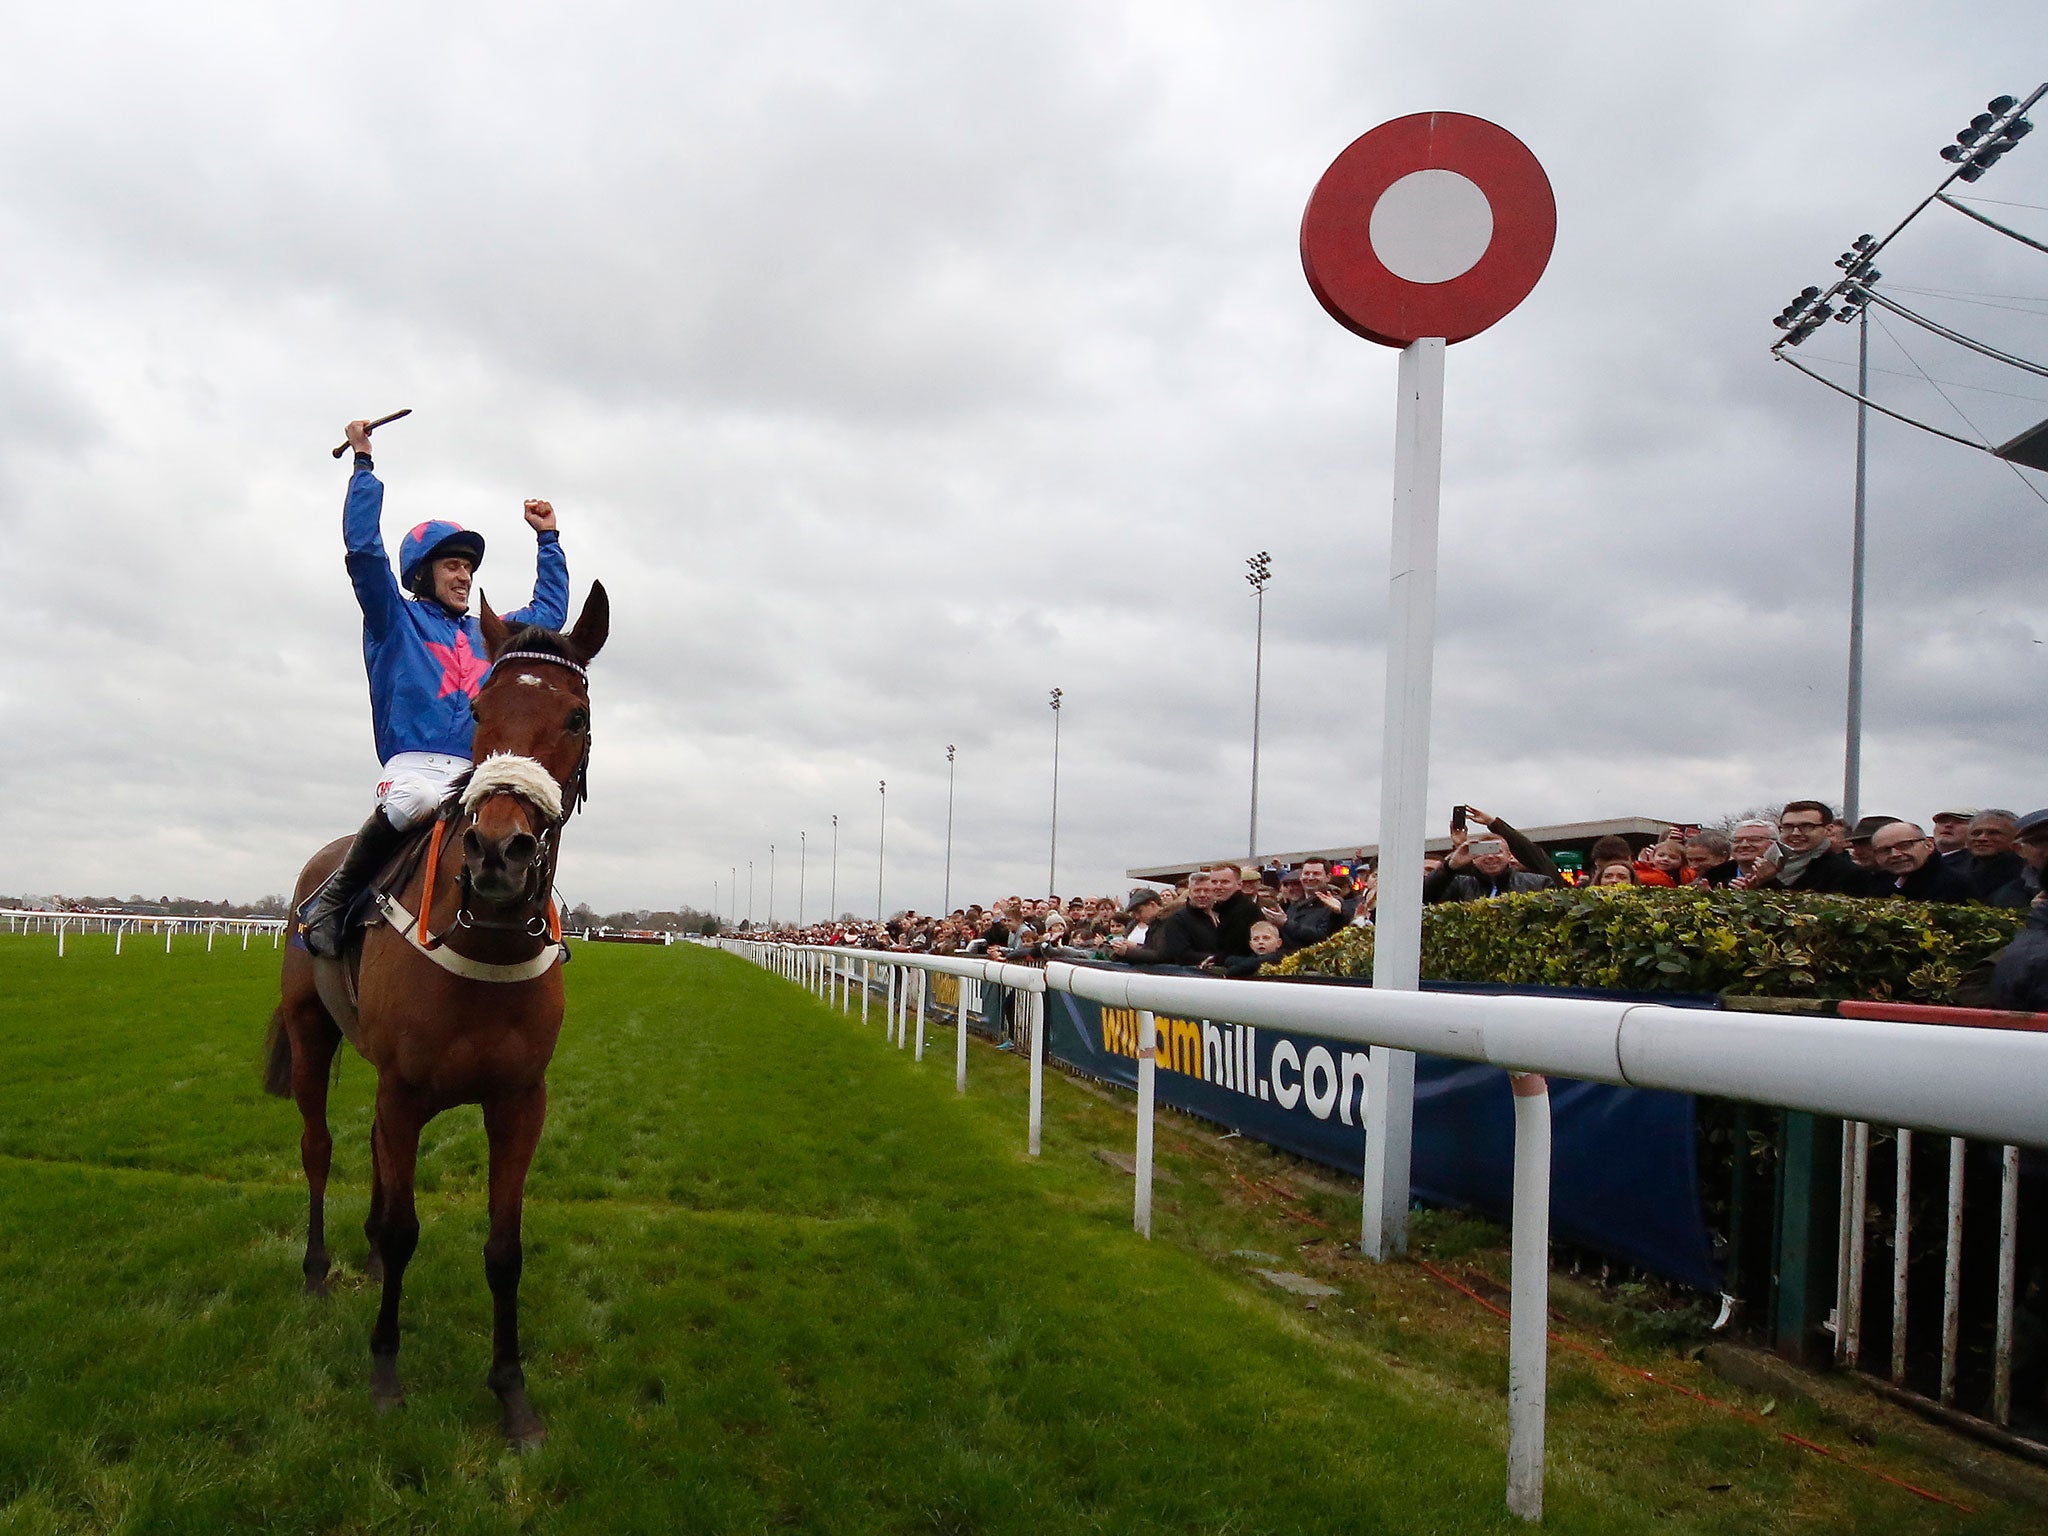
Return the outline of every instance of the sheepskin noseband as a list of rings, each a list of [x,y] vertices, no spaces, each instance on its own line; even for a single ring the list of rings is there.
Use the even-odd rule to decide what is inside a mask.
[[[507,753],[491,753],[475,768],[461,799],[462,808],[473,814],[483,800],[494,794],[508,792],[523,798],[540,810],[551,821],[562,820],[562,792],[558,783],[542,764],[528,757]]]

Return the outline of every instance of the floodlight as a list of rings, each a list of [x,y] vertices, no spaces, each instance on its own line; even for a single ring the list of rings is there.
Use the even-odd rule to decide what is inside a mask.
[[[2001,115],[2011,110],[2016,103],[2015,98],[2009,95],[2001,95],[1992,99],[1987,105],[1989,111],[1994,114]]]

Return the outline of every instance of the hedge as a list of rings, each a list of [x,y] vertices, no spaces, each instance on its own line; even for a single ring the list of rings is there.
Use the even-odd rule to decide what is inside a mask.
[[[1425,907],[1422,930],[1422,973],[1425,979],[1618,990],[1945,1003],[2019,931],[2022,913],[1985,907],[1772,892],[1616,887],[1566,889]],[[1371,975],[1373,930],[1349,928],[1266,969],[1277,974]]]

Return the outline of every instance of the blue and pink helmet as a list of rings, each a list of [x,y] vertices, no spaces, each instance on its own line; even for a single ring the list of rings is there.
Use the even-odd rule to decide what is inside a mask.
[[[400,585],[416,595],[429,595],[432,565],[436,560],[451,556],[461,556],[470,559],[473,568],[480,567],[485,547],[482,536],[451,521],[433,520],[416,526],[405,536],[400,553]]]

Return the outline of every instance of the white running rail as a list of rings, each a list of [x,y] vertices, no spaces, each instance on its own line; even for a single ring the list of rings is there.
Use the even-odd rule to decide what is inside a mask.
[[[1027,1139],[1033,1156],[1041,1149],[1045,993],[1049,989],[1140,1013],[1137,1230],[1150,1236],[1151,1052],[1156,1014],[1264,1027],[1499,1066],[1516,1074],[1507,1507],[1525,1520],[1541,1519],[1543,1478],[1549,1218],[1550,1112],[1545,1075],[1706,1095],[2012,1145],[2048,1146],[2048,1034],[1902,1022],[1744,1013],[1595,999],[1388,992],[1359,987],[1168,975],[1055,961],[1036,967],[976,958],[722,940],[719,945],[845,1006],[852,964],[859,963],[863,1019],[874,967],[962,977],[962,1021],[968,981],[1013,990],[1028,1009],[1031,1063]],[[957,1078],[965,1089],[965,1029],[961,1029]],[[1366,1125],[1378,1124],[1385,1107],[1367,1103]]]

